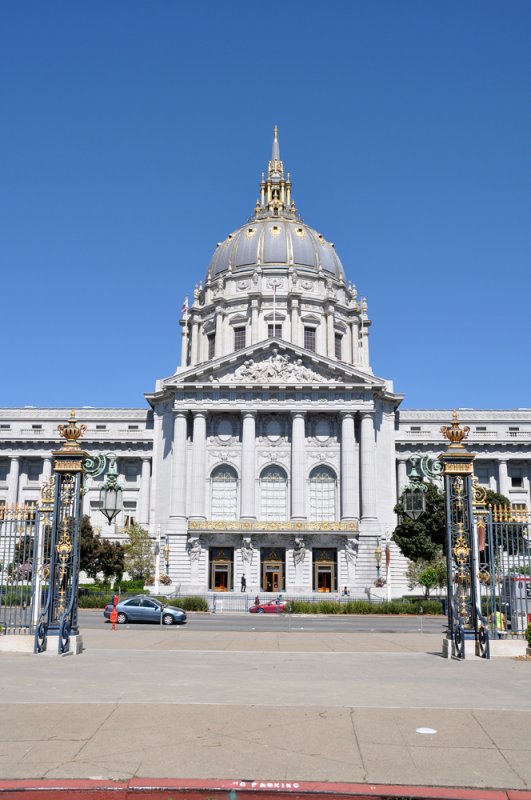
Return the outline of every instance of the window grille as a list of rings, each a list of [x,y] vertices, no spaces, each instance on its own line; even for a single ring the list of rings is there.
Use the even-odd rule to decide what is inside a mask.
[[[282,324],[268,324],[268,338],[282,338]]]
[[[214,358],[215,354],[215,335],[214,333],[207,335],[208,345],[208,359],[210,360]]]
[[[237,350],[245,348],[246,344],[246,331],[245,327],[234,328],[234,349]]]
[[[215,469],[211,477],[211,518],[214,520],[233,520],[237,518],[237,474],[231,467],[223,466]]]
[[[339,360],[341,360],[342,356],[342,334],[336,333],[335,332],[335,337],[334,341],[335,345],[335,357]]]
[[[284,470],[276,465],[272,465],[263,470],[260,478],[261,500],[261,511],[260,518],[264,521],[283,521],[287,519],[287,476]]]
[[[310,475],[310,519],[313,521],[334,521],[336,517],[336,486],[337,482],[335,473],[329,468],[324,466],[315,468]]]
[[[316,348],[316,332],[315,328],[305,327],[304,330],[304,345],[305,349],[315,352]]]

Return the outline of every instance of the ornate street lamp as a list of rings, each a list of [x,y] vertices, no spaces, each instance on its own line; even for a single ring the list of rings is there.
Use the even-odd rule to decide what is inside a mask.
[[[167,539],[162,549],[162,552],[165,563],[166,571],[166,575],[168,575],[169,571],[169,564],[170,548]]]
[[[122,488],[118,481],[118,475],[116,467],[116,458],[111,458],[106,479],[100,491],[100,511],[106,518],[110,525],[122,510]]]
[[[382,549],[380,545],[380,536],[377,539],[377,546],[375,549],[374,553],[376,564],[377,574],[377,578],[380,579],[380,571],[382,555]]]
[[[421,474],[417,470],[416,466],[419,456],[411,456],[410,460],[412,465],[409,477],[409,482],[402,492],[402,498],[404,513],[413,520],[417,520],[426,510],[426,496],[427,486],[423,482]]]

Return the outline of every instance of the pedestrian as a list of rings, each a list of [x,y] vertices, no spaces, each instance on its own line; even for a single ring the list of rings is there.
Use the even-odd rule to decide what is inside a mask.
[[[282,594],[279,594],[275,602],[277,606],[278,605],[281,605],[283,601],[283,597]]]
[[[255,606],[259,606],[260,604],[260,599],[258,595],[255,597],[254,604]]]
[[[350,594],[347,586],[345,586],[343,590],[343,596],[349,596],[349,594]]]
[[[241,580],[241,592],[245,592],[246,590],[246,579],[244,575],[242,575]]]

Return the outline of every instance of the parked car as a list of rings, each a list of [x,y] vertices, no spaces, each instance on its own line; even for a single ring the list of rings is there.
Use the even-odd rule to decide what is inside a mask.
[[[286,612],[287,610],[287,604],[282,602],[281,603],[273,602],[252,605],[249,609],[249,613],[258,613],[256,614],[271,613],[276,614]]]
[[[117,621],[120,625],[129,622],[150,622],[167,625],[180,624],[185,624],[187,617],[186,612],[182,609],[175,607],[165,605],[155,598],[145,595],[139,595],[125,600],[118,603],[116,607],[118,615]],[[110,620],[110,615],[113,608],[113,604],[107,604],[104,610],[104,617]]]

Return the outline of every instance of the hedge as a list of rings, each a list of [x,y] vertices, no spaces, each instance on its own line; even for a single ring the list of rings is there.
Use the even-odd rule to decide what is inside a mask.
[[[187,611],[203,611],[208,612],[209,610],[208,602],[205,598],[198,596],[191,596],[187,597],[184,597],[168,600],[167,605],[181,608]]]
[[[420,613],[420,606],[423,610],[422,614],[442,614],[442,604],[440,600],[428,599],[423,601],[411,600],[402,600],[386,601],[379,603],[373,603],[362,600],[353,600],[345,602],[323,601],[312,602],[308,601],[293,601],[289,604],[292,614],[317,614],[366,615],[371,614],[416,615]]]

